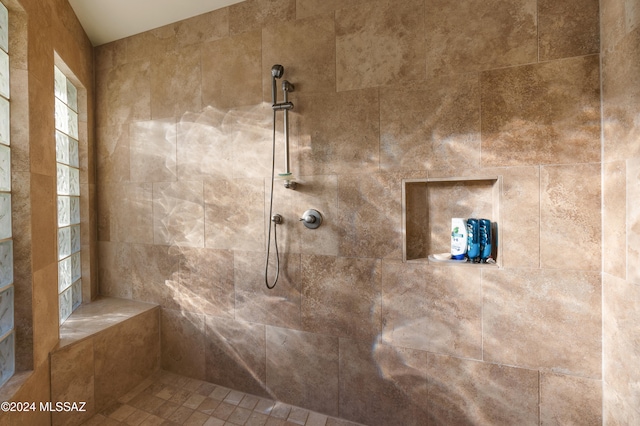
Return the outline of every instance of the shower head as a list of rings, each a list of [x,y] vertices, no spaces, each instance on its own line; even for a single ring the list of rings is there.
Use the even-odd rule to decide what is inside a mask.
[[[275,79],[278,79],[282,77],[284,73],[284,68],[282,65],[276,64],[275,66],[274,64],[271,70],[272,77]]]
[[[277,96],[276,79],[278,79],[282,77],[284,73],[284,67],[281,65],[277,64],[272,67],[271,71],[272,79],[272,105],[275,105],[277,102]]]

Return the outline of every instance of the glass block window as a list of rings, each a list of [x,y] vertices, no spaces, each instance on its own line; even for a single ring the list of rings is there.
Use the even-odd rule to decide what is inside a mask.
[[[10,129],[10,94],[9,55],[8,40],[9,36],[8,25],[9,14],[6,7],[0,2],[0,387],[14,374],[15,368],[14,296],[13,275],[13,251],[11,209],[11,176]]]
[[[58,67],[54,67],[55,87],[55,122],[56,132],[55,136],[57,169],[58,268],[59,317],[61,325],[81,303],[82,299],[81,284],[80,200],[80,178],[78,144],[78,114],[77,89]]]

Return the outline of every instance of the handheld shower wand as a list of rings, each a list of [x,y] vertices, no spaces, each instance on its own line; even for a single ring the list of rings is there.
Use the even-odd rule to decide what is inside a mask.
[[[271,71],[272,79],[272,105],[276,105],[277,101],[277,90],[276,79],[280,79],[283,76],[284,72],[284,67],[281,65],[277,64],[272,67]]]
[[[277,241],[277,226],[282,224],[283,220],[282,216],[278,214],[273,215],[273,198],[275,174],[275,161],[276,121],[277,111],[284,110],[285,162],[285,172],[278,175],[279,179],[284,179],[286,188],[295,189],[296,184],[293,180],[290,170],[289,152],[288,111],[293,108],[293,104],[288,101],[288,93],[294,91],[294,85],[285,80],[283,81],[282,86],[284,100],[281,104],[277,102],[277,87],[276,80],[282,78],[284,71],[284,66],[277,64],[271,68],[272,84],[273,135],[272,159],[271,189],[270,193],[268,239],[267,244],[265,266],[265,284],[268,289],[274,288],[279,278],[280,266],[280,262]],[[276,258],[276,274],[272,285],[269,281],[268,272],[271,242],[271,233],[273,227]]]

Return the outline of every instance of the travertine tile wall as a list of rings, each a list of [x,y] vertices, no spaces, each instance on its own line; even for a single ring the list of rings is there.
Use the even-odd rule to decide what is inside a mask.
[[[96,239],[95,212],[95,174],[93,133],[85,130],[94,128],[93,48],[67,0],[40,1],[36,0],[2,0],[10,12],[11,95],[12,111],[11,123],[12,165],[12,199],[14,244],[16,348],[16,374],[0,391],[0,399],[33,402],[51,400],[49,352],[58,344],[57,245],[57,226],[55,200],[56,186],[56,160],[54,136],[54,94],[53,66],[56,61],[63,61],[79,86],[80,103],[84,105],[78,120],[82,122],[80,159],[81,167],[83,274],[87,299],[97,292],[97,279],[91,279],[91,272],[96,273],[95,260]],[[0,412],[0,424],[48,424],[51,416],[46,412]],[[95,289],[88,288],[90,284],[96,285]]]
[[[566,423],[598,424],[602,423],[601,149],[599,1],[472,0],[461,3],[438,0],[365,1],[249,0],[229,7],[105,45],[96,49],[97,131],[99,206],[100,287],[102,294],[159,303],[162,308],[162,365],[171,371],[368,424],[511,424]],[[402,262],[401,185],[402,178],[468,176],[503,175],[500,233],[503,269],[471,269]],[[286,220],[277,230],[283,271],[274,291],[263,285],[271,157],[270,67],[277,62],[285,66],[285,77],[295,85],[291,118],[292,168],[301,186],[294,192],[276,184],[273,209]],[[305,230],[296,219],[309,207],[324,213],[325,223],[315,231]],[[282,116],[278,117],[277,173],[282,170]]]
[[[603,332],[604,418],[607,424],[616,425],[640,423],[640,374],[636,366],[640,360],[640,334],[638,326],[640,319],[640,209],[638,201],[640,194],[640,2],[631,0],[602,0],[601,4],[602,30],[603,138]]]

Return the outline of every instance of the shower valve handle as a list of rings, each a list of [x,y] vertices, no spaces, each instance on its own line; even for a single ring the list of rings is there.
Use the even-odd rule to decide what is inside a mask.
[[[306,227],[310,229],[315,229],[319,227],[322,223],[323,219],[321,213],[314,209],[310,209],[305,211],[299,221],[303,222]]]
[[[303,221],[310,224],[315,223],[317,219],[313,216],[312,215],[309,215],[302,217],[298,220],[301,221]]]

